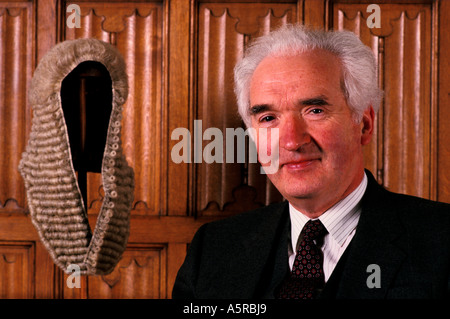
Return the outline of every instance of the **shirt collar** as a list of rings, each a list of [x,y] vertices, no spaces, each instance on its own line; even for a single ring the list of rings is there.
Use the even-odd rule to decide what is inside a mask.
[[[365,172],[363,179],[359,186],[351,193],[326,211],[318,218],[326,228],[328,232],[339,245],[342,246],[348,236],[355,228],[359,220],[360,212],[360,206],[359,204],[366,190],[368,180]],[[289,208],[291,223],[291,239],[293,248],[297,246],[297,241],[301,231],[309,218],[296,209],[289,203]]]

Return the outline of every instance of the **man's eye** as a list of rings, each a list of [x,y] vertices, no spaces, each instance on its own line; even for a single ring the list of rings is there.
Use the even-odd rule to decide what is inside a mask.
[[[260,122],[269,122],[275,119],[274,118],[273,116],[265,116],[260,118]]]
[[[309,111],[314,114],[318,114],[323,113],[323,109],[315,108]]]

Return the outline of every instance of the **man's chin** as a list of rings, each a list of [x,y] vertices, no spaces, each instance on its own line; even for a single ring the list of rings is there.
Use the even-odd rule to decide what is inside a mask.
[[[273,178],[274,176],[267,175],[274,185],[286,199],[292,198],[293,199],[309,199],[313,198],[319,194],[324,187],[323,183],[320,182],[320,178],[316,176],[294,176],[291,174],[280,174],[277,178]]]
[[[289,202],[293,202],[301,200],[310,200],[315,198],[317,194],[317,192],[307,191],[291,191],[289,190],[282,193],[283,197],[289,201]]]

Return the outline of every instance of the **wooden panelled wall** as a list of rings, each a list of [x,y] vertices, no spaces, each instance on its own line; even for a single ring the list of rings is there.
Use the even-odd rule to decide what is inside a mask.
[[[191,0],[141,1],[114,1],[0,0],[0,298],[169,298],[177,271],[185,256],[187,246],[198,227],[204,223],[283,199],[263,175],[258,174],[258,164],[174,163],[171,159],[171,148],[180,141],[171,139],[171,131],[182,126],[193,132],[195,120],[202,120],[202,128],[216,127],[222,130],[241,126],[233,93],[232,69],[249,40],[282,24],[299,22],[331,29],[347,29],[355,32],[374,52],[380,65],[379,82],[385,92],[385,100],[377,117],[374,141],[366,149],[367,166],[382,184],[394,191],[450,202],[450,54],[450,0],[369,1],[344,0],[252,1],[199,1]],[[125,58],[130,88],[123,121],[123,140],[125,153],[136,174],[136,190],[128,248],[114,272],[107,276],[82,277],[81,288],[67,288],[65,275],[55,266],[39,240],[29,218],[23,183],[17,169],[31,127],[31,109],[26,100],[27,89],[35,67],[45,53],[61,40],[91,37],[115,44]],[[100,175],[92,173],[88,177],[88,212],[93,226],[103,198]],[[381,28],[368,28],[366,22],[369,3],[379,3],[381,10]],[[66,8],[72,2],[81,7],[81,28],[68,28]]]

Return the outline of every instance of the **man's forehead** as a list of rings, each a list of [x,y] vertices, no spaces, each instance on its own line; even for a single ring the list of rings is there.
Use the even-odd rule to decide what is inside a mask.
[[[327,73],[336,75],[336,70],[340,76],[341,71],[341,63],[338,57],[328,51],[316,49],[309,51],[294,54],[284,55],[276,54],[278,55],[270,55],[264,58],[259,64],[255,70],[253,77],[263,74],[270,74],[273,81],[281,80],[286,75],[293,73],[297,73],[301,76],[302,72],[312,73],[310,72],[321,74]]]
[[[341,73],[339,60],[333,55],[333,59],[325,52],[318,52],[314,56],[313,52],[306,53],[294,56],[270,56],[265,58],[256,69],[251,80],[250,93],[255,90],[260,93],[275,94],[282,94],[295,91],[315,91],[310,93],[314,95],[323,93],[323,88],[329,89],[333,88],[341,90]]]

